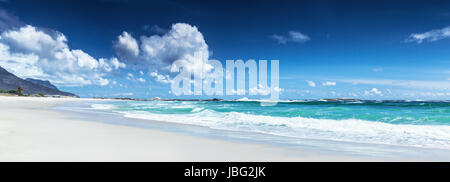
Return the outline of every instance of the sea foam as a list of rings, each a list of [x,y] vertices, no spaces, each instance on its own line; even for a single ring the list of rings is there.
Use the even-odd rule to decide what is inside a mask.
[[[264,114],[252,114],[248,104],[243,107],[237,108],[242,105],[242,101],[235,105],[235,103],[211,103],[211,106],[207,103],[183,102],[179,103],[175,102],[171,103],[167,102],[147,102],[135,103],[128,103],[123,106],[112,104],[95,104],[91,106],[96,109],[102,109],[122,113],[125,117],[195,125],[224,130],[261,133],[294,138],[366,143],[435,148],[450,149],[450,125],[432,125],[400,123],[392,124],[398,120],[406,121],[411,120],[416,120],[414,117],[406,115],[393,117],[391,121],[393,123],[350,118],[338,119],[315,118],[300,116],[279,116]],[[326,105],[322,111],[348,112],[354,110],[354,106],[339,107],[334,105]],[[296,108],[290,105],[287,108],[281,105],[283,112],[294,113],[299,112],[304,107]],[[379,108],[379,105],[357,106],[359,107],[370,108]],[[388,106],[387,109],[392,109],[392,106]],[[256,105],[256,110],[261,106]],[[189,109],[188,111],[179,109]],[[448,113],[443,112],[444,116]],[[316,104],[311,107],[317,107]],[[275,108],[269,108],[270,111]],[[259,111],[268,111],[263,109]],[[320,112],[316,108],[316,112]]]
[[[450,149],[450,126],[424,125],[401,125],[352,119],[339,120],[296,117],[292,118],[254,115],[235,112],[223,113],[207,110],[196,113],[179,115],[169,114],[156,114],[139,111],[135,112],[122,112],[126,117],[162,121],[203,126],[212,128],[238,131],[255,132],[290,137],[295,137],[305,139],[315,139],[339,141],[382,144],[437,148]]]

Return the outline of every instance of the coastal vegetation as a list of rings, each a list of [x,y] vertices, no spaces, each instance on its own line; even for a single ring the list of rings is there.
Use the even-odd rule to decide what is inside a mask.
[[[7,91],[3,89],[0,89],[0,93],[13,95],[24,96],[24,91],[22,87],[19,87],[15,90],[7,90]]]

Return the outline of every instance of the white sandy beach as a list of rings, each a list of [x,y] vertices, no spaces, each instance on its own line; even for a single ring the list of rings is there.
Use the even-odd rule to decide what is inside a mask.
[[[73,119],[77,118],[83,118],[50,109],[53,105],[68,104],[82,101],[97,102],[103,102],[102,100],[67,98],[10,97],[6,96],[0,96],[0,161],[429,161],[434,159],[421,157],[407,158],[389,158],[372,156],[368,157],[357,155],[337,153],[324,153],[319,150],[302,147],[292,148],[266,144],[211,138],[207,136],[195,136],[156,129],[109,124],[88,119]],[[411,150],[406,147],[405,151]]]
[[[62,103],[72,102],[81,99],[61,98],[6,97],[0,95],[0,161],[342,161],[357,161],[361,159],[338,156],[324,156],[305,151],[291,150],[267,146],[259,144],[239,143],[192,136],[187,136],[176,133],[117,125],[112,125],[95,122],[76,120],[57,112],[44,109]]]

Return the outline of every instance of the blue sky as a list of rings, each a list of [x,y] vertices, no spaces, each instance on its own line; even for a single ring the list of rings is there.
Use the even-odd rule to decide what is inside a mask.
[[[163,65],[150,63],[159,59],[169,59],[171,55],[180,53],[163,52],[151,57],[145,54],[143,37],[164,36],[174,29],[173,24],[182,23],[190,30],[203,39],[197,46],[207,46],[208,58],[223,61],[229,59],[269,59],[280,59],[280,86],[282,90],[281,99],[307,99],[335,97],[346,97],[370,99],[450,99],[450,27],[450,2],[446,1],[272,1],[210,1],[145,1],[117,0],[79,1],[10,1],[0,2],[0,28],[3,33],[0,42],[9,48],[7,52],[0,54],[0,65],[13,72],[26,72],[29,65],[29,74],[19,75],[24,77],[31,76],[48,79],[56,84],[63,90],[71,91],[84,97],[99,96],[124,96],[142,98],[160,97],[167,98],[177,98],[169,93],[170,85],[152,76],[152,72],[165,76]],[[63,50],[68,49],[70,55],[80,62],[82,55],[87,54],[97,62],[91,67],[84,65],[69,70],[66,62],[60,69],[56,63],[48,66],[24,64],[21,55],[33,60],[32,55],[37,55],[36,64],[59,58],[54,51],[34,50],[20,43],[33,41],[37,39],[24,40],[13,36],[14,30],[19,36],[30,32],[44,41],[47,34],[53,40],[45,44],[37,43],[42,49]],[[191,51],[203,51],[176,47],[184,53]],[[56,40],[62,34],[68,40],[64,41]],[[129,56],[131,48],[135,48],[135,55]],[[104,68],[100,63],[101,57],[106,64]],[[119,35],[125,40],[120,45]],[[126,44],[134,39],[137,44]],[[79,73],[79,77],[68,76]]]

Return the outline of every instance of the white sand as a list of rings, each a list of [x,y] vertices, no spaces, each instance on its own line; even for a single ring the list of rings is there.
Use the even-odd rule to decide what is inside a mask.
[[[362,160],[366,161],[371,159],[361,159],[345,156],[338,156],[320,155],[312,152],[295,150],[257,144],[232,142],[202,137],[188,136],[170,132],[100,123],[96,122],[76,120],[59,112],[42,109],[59,103],[79,101],[84,99],[73,99],[13,97],[0,96],[0,161],[355,161]]]

